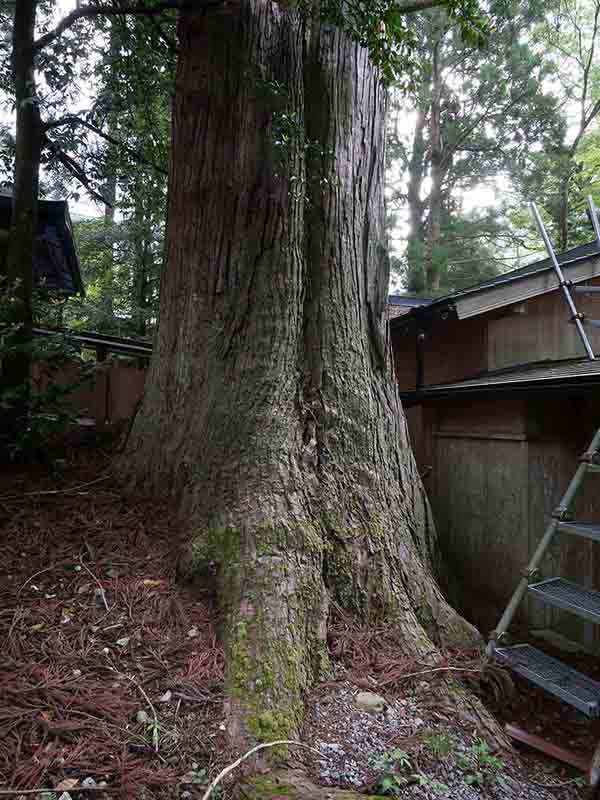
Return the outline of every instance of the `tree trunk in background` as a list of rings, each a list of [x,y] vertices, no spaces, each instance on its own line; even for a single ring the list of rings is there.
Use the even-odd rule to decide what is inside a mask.
[[[424,491],[414,461],[392,371],[386,320],[388,266],[384,243],[384,92],[365,51],[336,29],[306,20],[265,0],[254,0],[181,17],[179,32],[181,46],[175,102],[165,266],[161,284],[160,322],[142,408],[136,417],[121,465],[122,474],[138,489],[175,494],[190,522],[191,544],[183,561],[187,574],[216,579],[227,658],[228,731],[234,740],[270,740],[297,735],[302,721],[303,693],[330,670],[326,643],[328,608],[335,601],[364,620],[394,620],[403,632],[406,652],[424,656],[440,644],[475,642],[476,632],[446,604],[433,578],[436,538]]]
[[[146,312],[148,304],[147,292],[148,288],[148,269],[149,249],[148,232],[146,222],[145,211],[142,198],[136,192],[134,215],[134,254],[131,303],[132,311],[132,319],[135,333],[141,336],[146,336],[147,324]]]
[[[424,174],[425,145],[424,132],[427,120],[427,108],[418,108],[411,159],[409,165],[409,177],[407,193],[409,233],[407,243],[408,278],[407,285],[408,292],[421,293],[426,289],[425,282],[424,257],[425,252],[424,233],[424,204],[421,198],[421,193]]]
[[[429,218],[427,235],[426,262],[425,270],[426,276],[426,287],[428,291],[436,291],[440,285],[440,273],[435,251],[441,235],[442,195],[442,169],[443,151],[441,137],[441,115],[442,81],[439,48],[439,43],[434,46],[432,53],[432,91],[430,117],[431,178],[431,184],[429,196]]]
[[[106,181],[103,188],[102,194],[105,200],[104,213],[104,222],[110,250],[105,273],[103,277],[104,290],[102,297],[102,303],[105,321],[110,327],[115,319],[115,244],[114,240],[116,208],[118,184],[117,171],[117,156],[114,145],[110,143],[106,145],[105,167],[107,171]],[[110,69],[110,82],[116,88],[118,84],[118,69],[115,64],[119,56],[119,46],[117,32],[111,21],[108,52],[106,56]],[[118,138],[119,134],[115,111],[111,109],[108,115],[108,133],[114,138]]]
[[[117,176],[109,176],[103,188],[102,194],[106,202],[104,209],[104,224],[108,245],[108,257],[103,278],[103,291],[101,299],[105,324],[111,325],[115,318],[115,306],[114,302],[115,294],[115,244],[114,240],[115,230],[115,220],[117,192]]]
[[[39,171],[43,132],[35,86],[33,45],[37,0],[19,0],[15,7],[13,33],[13,77],[17,111],[15,167],[11,224],[6,265],[7,290],[15,300],[10,312],[10,321],[20,326],[15,342],[22,350],[3,359],[0,392],[17,392],[17,403],[4,412],[0,427],[0,435],[14,433],[26,420],[28,411],[29,381],[31,357],[28,349],[32,339],[33,321],[33,272],[38,213]]]
[[[115,221],[115,209],[117,193],[117,181],[116,176],[111,176],[105,184],[102,193],[106,203],[104,210],[104,221],[106,226],[112,226]]]
[[[561,253],[567,250],[568,246],[568,238],[569,234],[568,223],[569,206],[570,174],[571,160],[570,159],[565,167],[565,171],[560,181],[559,187],[558,210],[558,252]]]

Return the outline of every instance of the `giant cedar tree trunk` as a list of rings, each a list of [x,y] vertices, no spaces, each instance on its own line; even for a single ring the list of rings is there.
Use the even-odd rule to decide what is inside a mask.
[[[446,604],[431,574],[436,542],[425,496],[414,462],[392,372],[385,316],[389,274],[384,244],[383,170],[385,95],[366,53],[337,30],[300,17],[265,0],[252,0],[181,18],[165,265],[161,286],[160,323],[143,406],[133,426],[121,469],[139,487],[176,494],[191,522],[191,542],[185,563],[189,573],[216,577],[228,661],[229,733],[235,737],[265,740],[297,733],[302,719],[302,693],[329,670],[326,635],[329,604],[335,601],[367,621],[384,618],[401,626],[407,652],[425,654],[441,643],[475,638],[473,629]]]

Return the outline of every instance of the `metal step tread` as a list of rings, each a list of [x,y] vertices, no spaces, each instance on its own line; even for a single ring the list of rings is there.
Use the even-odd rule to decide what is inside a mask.
[[[528,644],[522,644],[514,646],[494,648],[494,655],[498,661],[510,667],[517,673],[591,717],[597,717],[600,712],[600,683],[588,677]]]
[[[600,541],[600,524],[598,523],[574,521],[562,521],[558,523],[558,530],[584,537],[594,541]]]
[[[596,623],[600,623],[600,593],[586,588],[562,578],[553,578],[528,586],[529,593],[548,604],[565,610]]]

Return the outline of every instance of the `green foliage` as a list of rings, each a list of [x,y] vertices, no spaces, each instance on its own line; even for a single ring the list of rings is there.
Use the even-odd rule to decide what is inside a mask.
[[[455,749],[455,743],[451,736],[444,734],[431,734],[424,739],[425,745],[434,757],[442,760],[448,757]]]
[[[488,745],[484,740],[477,739],[466,754],[457,758],[457,764],[461,770],[465,773],[464,781],[469,785],[476,786],[480,788],[496,782],[502,783],[501,772],[504,767],[504,762],[496,756],[492,755]]]
[[[190,771],[192,783],[200,787],[207,788],[211,781],[208,772],[207,768],[198,768],[197,766]],[[213,791],[211,796],[214,800],[218,800],[221,796],[221,787],[217,786]]]
[[[101,220],[81,221],[74,225],[74,233],[80,257],[83,281],[86,288],[86,296],[71,298],[65,307],[63,321],[70,327],[132,337],[148,334],[154,326],[157,313],[159,276],[162,259],[163,239],[163,229],[161,225],[151,226],[143,219],[137,224],[135,220],[112,223]],[[145,287],[141,293],[135,281],[139,281],[142,267]],[[140,258],[140,242],[144,244]]]
[[[410,756],[403,750],[399,748],[395,748],[384,753],[377,766],[380,774],[377,784],[377,790],[381,795],[395,797],[400,796],[408,785],[415,784],[428,788],[440,793],[448,792],[448,787],[444,784],[432,779],[421,772],[415,772]]]
[[[505,269],[506,263],[498,246],[504,241],[510,244],[510,234],[501,211],[495,211],[492,207],[483,213],[459,214],[447,217],[441,227],[441,235],[432,256],[433,263],[440,276],[439,289],[433,290],[425,284],[425,276],[422,267],[426,257],[426,242],[419,238],[410,243],[409,248],[401,257],[391,256],[391,267],[393,272],[400,277],[409,291],[430,296],[443,296],[469,287],[494,277]]]
[[[7,413],[27,409],[19,428],[11,430],[2,446],[12,460],[30,459],[36,456],[58,436],[76,417],[69,405],[69,395],[92,380],[94,364],[84,359],[73,345],[60,333],[41,338],[35,337],[29,341],[22,339],[22,323],[15,322],[11,307],[14,301],[11,292],[4,292],[0,304],[0,363],[23,354],[33,366],[29,385],[0,386],[0,412]],[[34,298],[35,322],[48,317],[48,297],[40,291]],[[65,367],[69,370],[70,380],[65,380]]]
[[[323,21],[345,29],[353,39],[369,50],[373,63],[380,69],[382,78],[386,83],[401,82],[406,88],[410,83],[418,41],[412,23],[412,15],[402,12],[401,4],[395,0],[352,0],[342,3],[338,0],[300,0],[295,5],[306,15],[318,14]],[[491,30],[488,19],[483,13],[478,0],[447,0],[445,7],[449,17],[456,25],[464,41],[475,47],[482,47],[487,41]]]
[[[432,288],[425,268],[440,277],[438,295],[472,285],[510,267],[515,245],[522,240],[512,232],[510,215],[501,197],[491,198],[487,208],[466,208],[464,200],[490,182],[499,182],[508,192],[525,171],[533,153],[542,151],[563,136],[564,122],[552,90],[556,66],[532,40],[532,30],[546,11],[536,0],[523,3],[510,0],[496,0],[488,5],[489,23],[493,30],[484,49],[465,41],[459,26],[446,8],[435,8],[414,18],[414,29],[418,42],[414,85],[408,93],[393,91],[388,140],[388,162],[390,177],[389,205],[392,213],[390,224],[399,226],[408,203],[410,211],[406,232],[406,250],[396,263],[409,290],[429,294]],[[441,175],[439,190],[441,211],[439,236],[430,230],[430,212],[433,199],[432,166],[434,155]],[[434,152],[434,110],[439,116],[439,148]],[[414,124],[406,126],[407,106]]]
[[[519,166],[518,178],[515,182],[518,192],[513,217],[515,224],[522,223],[525,236],[539,247],[539,237],[530,218],[524,218],[519,209],[528,200],[534,200],[540,209],[556,247],[562,250],[593,240],[585,208],[585,196],[592,193],[598,205],[600,194],[598,166],[600,160],[598,135],[600,120],[600,66],[596,55],[600,46],[600,29],[598,22],[600,11],[600,0],[563,0],[555,9],[553,14],[546,14],[532,29],[531,38],[535,47],[542,52],[553,66],[556,78],[553,82],[552,91],[562,112],[562,128],[543,142],[541,147],[532,148]]]

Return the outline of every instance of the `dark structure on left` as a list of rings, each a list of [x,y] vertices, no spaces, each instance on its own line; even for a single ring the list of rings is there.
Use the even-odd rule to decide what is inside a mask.
[[[84,287],[81,275],[79,261],[73,237],[71,221],[67,201],[40,200],[39,205],[39,215],[34,262],[34,284],[36,288],[45,290],[52,295],[66,297],[77,294],[84,294]],[[12,196],[0,193],[0,276],[5,275],[5,265],[8,247],[12,207]]]

